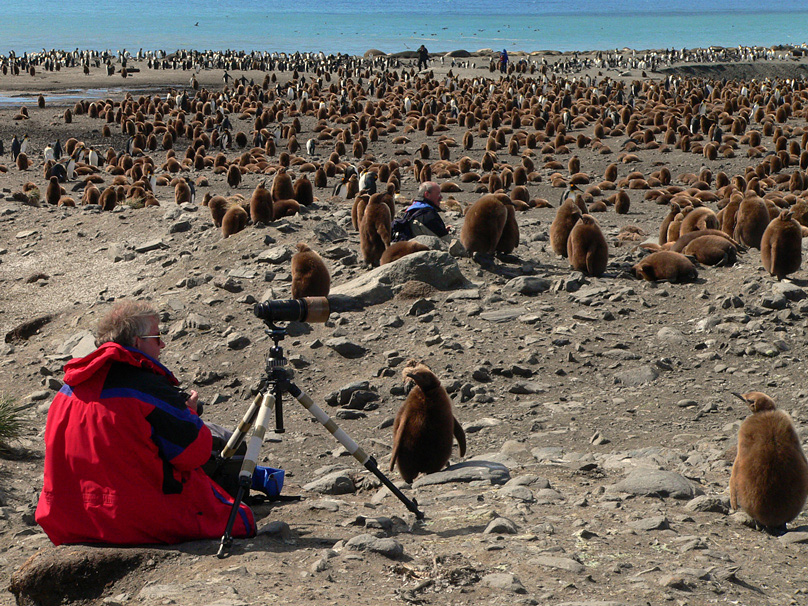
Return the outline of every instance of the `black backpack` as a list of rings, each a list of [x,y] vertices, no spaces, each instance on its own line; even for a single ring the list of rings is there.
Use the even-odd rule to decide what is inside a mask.
[[[406,212],[394,219],[392,226],[392,234],[391,241],[394,242],[409,240],[414,237],[411,227],[411,217],[409,212]]]

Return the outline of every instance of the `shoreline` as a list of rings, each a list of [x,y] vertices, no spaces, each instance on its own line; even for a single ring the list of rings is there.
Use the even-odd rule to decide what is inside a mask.
[[[111,96],[157,94],[173,90],[190,90],[192,74],[200,86],[210,89],[222,87],[224,74],[258,83],[271,71],[282,85],[297,71],[311,76],[322,61],[314,54],[245,53],[241,51],[223,55],[211,52],[181,51],[160,56],[161,69],[152,69],[153,51],[143,52],[141,59],[126,58],[127,76],[122,78],[122,54],[96,55],[91,51],[50,51],[18,57],[19,75],[12,75],[12,60],[0,55],[0,67],[5,67],[6,74],[0,73],[0,108],[36,102],[38,94],[44,94],[47,105],[64,107],[83,99],[99,99]],[[669,75],[726,78],[808,77],[808,48],[780,45],[776,47],[750,47],[741,49],[710,46],[699,49],[640,51],[626,48],[613,51],[509,51],[512,64],[523,62],[528,76],[540,78],[542,68],[551,76],[622,80],[641,79],[662,79]],[[490,69],[499,52],[492,49],[480,49],[474,52],[462,51],[431,53],[428,67],[436,76],[477,77],[500,79],[500,73]],[[385,69],[398,71],[414,69],[417,61],[414,50],[388,54],[370,48],[363,56],[324,56],[325,60],[357,68]],[[89,60],[90,66],[86,75],[80,65]],[[34,76],[28,71],[32,65]]]

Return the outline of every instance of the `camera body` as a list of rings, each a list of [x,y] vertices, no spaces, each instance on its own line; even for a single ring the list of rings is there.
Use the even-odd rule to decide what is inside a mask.
[[[330,315],[330,306],[327,297],[306,297],[300,299],[278,300],[269,300],[255,305],[254,314],[259,318],[269,323],[293,321],[315,323],[325,323]]]

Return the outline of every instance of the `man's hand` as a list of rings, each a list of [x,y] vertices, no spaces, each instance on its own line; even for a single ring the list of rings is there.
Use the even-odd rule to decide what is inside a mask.
[[[192,411],[197,412],[198,401],[199,395],[197,391],[191,390],[190,394],[187,400],[186,399],[186,404]]]

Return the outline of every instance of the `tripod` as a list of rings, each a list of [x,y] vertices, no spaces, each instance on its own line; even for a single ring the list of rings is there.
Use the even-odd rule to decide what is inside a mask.
[[[254,424],[239,476],[238,489],[217,555],[221,559],[228,555],[233,542],[232,531],[241,502],[250,489],[261,446],[267,429],[271,410],[275,410],[276,433],[284,433],[282,396],[286,391],[308,410],[346,449],[356,460],[372,473],[420,520],[425,516],[419,509],[415,499],[410,500],[379,470],[376,461],[363,450],[304,392],[291,381],[286,367],[288,363],[280,343],[287,335],[286,328],[277,326],[272,321],[264,321],[270,327],[267,331],[275,344],[270,349],[266,364],[265,375],[261,381],[259,391],[239,425],[220,454],[223,459],[232,457]]]

